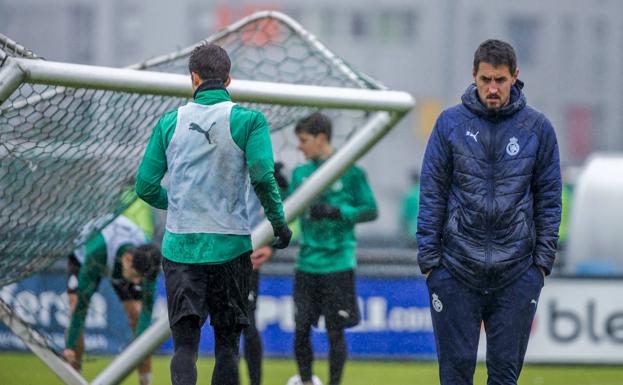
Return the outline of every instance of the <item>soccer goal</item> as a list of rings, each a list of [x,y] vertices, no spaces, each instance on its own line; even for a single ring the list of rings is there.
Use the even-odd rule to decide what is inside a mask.
[[[137,198],[133,192],[134,176],[152,129],[161,114],[185,103],[192,95],[187,67],[189,53],[196,45],[122,69],[46,61],[8,38],[0,35],[0,227],[0,287],[20,280],[47,267],[85,240],[80,235],[85,224],[90,223],[93,231],[99,230]],[[292,125],[312,112],[321,109],[332,117],[336,131],[334,135],[338,151],[284,203],[286,216],[291,221],[375,144],[413,108],[415,101],[408,93],[391,90],[347,64],[288,16],[277,12],[267,11],[256,13],[235,23],[205,40],[223,46],[232,58],[232,82],[229,88],[233,101],[262,111],[269,120],[277,160],[294,157]],[[158,320],[91,383],[96,384],[116,384],[169,336],[168,320]],[[31,329],[10,307],[0,307],[2,318],[22,338],[37,346],[43,345],[22,328]],[[50,364],[50,355],[40,354],[41,358],[67,383],[87,383],[67,367]],[[254,247],[267,244],[273,235],[270,225],[265,221],[252,231]]]

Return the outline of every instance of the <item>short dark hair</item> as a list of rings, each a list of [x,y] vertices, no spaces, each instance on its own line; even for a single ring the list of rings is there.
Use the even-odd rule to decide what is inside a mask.
[[[490,39],[481,43],[474,54],[473,71],[477,72],[480,63],[483,62],[490,64],[496,67],[503,65],[508,65],[511,75],[515,74],[517,67],[517,60],[515,50],[509,43],[500,40]]]
[[[311,115],[307,117],[300,120],[297,124],[295,128],[295,134],[306,133],[311,135],[316,136],[322,133],[326,135],[329,142],[330,142],[332,134],[332,124],[330,119],[325,115],[320,112],[316,112]]]
[[[221,47],[215,44],[207,43],[203,43],[193,49],[190,55],[188,66],[191,73],[197,73],[202,81],[213,80],[219,80],[224,83],[227,79],[229,75],[231,67],[231,61],[226,51]]]
[[[133,256],[133,266],[135,270],[145,278],[149,280],[154,280],[159,272],[162,258],[161,250],[155,244],[146,244],[135,248],[130,249],[129,251]]]

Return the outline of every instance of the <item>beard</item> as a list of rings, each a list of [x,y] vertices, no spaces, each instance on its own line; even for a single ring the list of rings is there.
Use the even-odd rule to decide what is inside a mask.
[[[493,111],[497,110],[506,105],[502,103],[502,99],[498,96],[487,96],[485,100],[485,106],[488,110]]]

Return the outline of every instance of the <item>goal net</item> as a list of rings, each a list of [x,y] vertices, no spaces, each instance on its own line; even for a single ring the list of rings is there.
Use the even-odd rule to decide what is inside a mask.
[[[44,268],[73,249],[85,224],[94,223],[93,230],[98,230],[134,200],[133,187],[134,175],[152,129],[161,114],[186,102],[186,98],[160,94],[157,89],[138,92],[98,89],[92,86],[74,87],[54,83],[53,79],[23,81],[0,105],[0,163],[0,234],[0,286],[13,282]],[[207,39],[223,46],[233,59],[232,78],[267,82],[353,88],[382,89],[380,84],[353,69],[323,46],[310,34],[284,16],[267,12],[243,20]],[[272,128],[277,159],[292,157],[296,147],[287,127],[317,108],[311,100],[302,105],[283,105],[268,103],[242,103],[258,109],[267,116]],[[341,109],[325,109],[335,120],[335,141],[339,147],[369,118],[369,110]],[[187,59],[193,46],[178,52],[144,62],[132,68],[171,73],[187,74]],[[13,43],[7,37],[0,37],[0,78],[9,71],[10,58],[22,57],[34,62],[41,61],[35,54]],[[327,91],[326,98],[334,96]]]
[[[123,69],[117,69],[47,61],[0,34],[0,224],[0,287],[20,280],[47,267],[85,241],[87,224],[90,231],[100,230],[135,200],[134,176],[153,127],[163,113],[186,103],[192,95],[187,65],[190,52],[196,45]],[[234,101],[263,112],[270,122],[275,158],[291,165],[298,158],[292,126],[299,120],[320,108],[334,120],[334,143],[340,150],[289,199],[285,207],[288,218],[293,218],[316,196],[371,147],[412,108],[414,102],[409,94],[385,89],[383,85],[351,67],[290,18],[277,12],[260,12],[239,21],[205,40],[225,47],[232,60],[232,84],[229,89]],[[266,223],[254,232],[254,244],[265,242],[271,233]],[[116,376],[141,359],[136,355],[133,359],[125,360],[126,367],[111,371]],[[159,325],[150,337],[165,338],[168,326]],[[152,342],[138,348],[144,355],[154,348]]]

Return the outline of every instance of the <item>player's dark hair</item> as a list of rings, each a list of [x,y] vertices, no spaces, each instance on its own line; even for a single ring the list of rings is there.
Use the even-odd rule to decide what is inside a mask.
[[[208,43],[203,43],[193,49],[190,55],[188,66],[191,73],[197,73],[202,81],[214,80],[218,80],[224,83],[227,79],[229,75],[231,67],[231,61],[226,51],[221,47],[217,45]]]
[[[146,244],[129,250],[133,257],[133,266],[135,270],[145,278],[149,280],[154,280],[159,272],[162,258],[161,250],[155,244]]]
[[[311,115],[307,117],[300,120],[297,124],[295,128],[295,134],[306,133],[311,135],[316,136],[322,133],[326,135],[329,142],[330,142],[332,134],[332,124],[330,119],[325,115],[319,112],[316,112]]]
[[[473,68],[474,72],[477,72],[480,63],[483,62],[490,64],[495,67],[503,65],[508,65],[511,75],[515,74],[517,67],[517,60],[515,51],[509,43],[500,40],[490,39],[481,43],[474,54]]]

